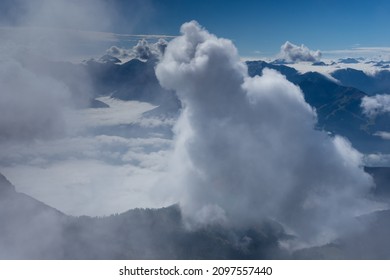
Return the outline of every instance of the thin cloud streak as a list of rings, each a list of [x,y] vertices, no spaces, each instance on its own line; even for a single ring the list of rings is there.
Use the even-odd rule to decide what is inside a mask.
[[[357,47],[355,48],[346,49],[328,50],[322,50],[322,54],[330,58],[344,58],[349,56],[356,57],[363,57],[367,59],[379,59],[377,58],[384,59],[390,59],[390,48],[388,47]]]

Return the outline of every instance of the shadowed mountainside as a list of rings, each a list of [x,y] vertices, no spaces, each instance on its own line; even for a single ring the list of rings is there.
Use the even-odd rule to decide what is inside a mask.
[[[331,75],[342,83],[343,85],[352,87],[357,88],[369,94],[370,95],[374,94],[389,93],[390,89],[390,71],[386,70],[382,70],[375,74],[369,75],[360,70],[349,68],[341,69],[334,71]]]
[[[390,122],[389,115],[381,115],[370,118],[364,115],[360,106],[362,98],[368,95],[364,92],[352,87],[343,86],[338,84],[321,74],[316,72],[309,72],[301,74],[293,68],[284,65],[272,64],[261,61],[247,61],[249,76],[261,75],[264,68],[268,68],[276,70],[285,75],[288,80],[300,87],[304,95],[306,102],[315,108],[318,116],[318,128],[326,130],[333,134],[338,134],[348,138],[352,143],[355,148],[364,153],[373,153],[375,152],[390,153],[390,145],[388,145],[388,141],[374,135],[376,131],[386,131],[390,130],[389,124]]]
[[[249,229],[233,229],[221,226],[212,226],[194,230],[186,229],[182,220],[180,208],[176,205],[159,209],[136,209],[106,217],[89,217],[85,216],[77,217],[68,216],[24,194],[16,192],[14,186],[1,174],[0,179],[0,259],[259,259],[282,258],[287,254],[278,246],[278,241],[282,238],[289,238],[284,233],[283,228],[275,222],[265,221]]]
[[[106,217],[69,216],[26,195],[15,191],[15,187],[2,175],[0,177],[0,259],[390,259],[390,243],[388,239],[390,232],[390,211],[380,211],[358,218],[363,229],[324,246],[308,248],[294,252],[288,252],[280,246],[281,242],[295,237],[286,234],[281,225],[273,221],[264,221],[249,228],[233,228],[217,225],[190,230],[185,227],[179,206],[175,205],[159,209],[136,209]],[[368,168],[368,172],[373,175],[378,186],[373,195],[379,199],[390,189],[390,168]]]

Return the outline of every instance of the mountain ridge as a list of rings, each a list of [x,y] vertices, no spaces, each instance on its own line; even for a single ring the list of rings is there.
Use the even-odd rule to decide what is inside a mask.
[[[388,116],[378,116],[375,118],[370,118],[365,115],[361,108],[361,101],[363,97],[368,96],[366,93],[353,87],[341,85],[336,83],[327,77],[317,72],[307,72],[302,74],[295,69],[285,65],[276,65],[262,61],[248,61],[247,63],[249,76],[262,75],[263,68],[270,68],[278,71],[290,81],[300,87],[304,95],[306,102],[316,109],[318,120],[317,129],[323,130],[346,137],[350,140],[355,148],[364,153],[374,153],[379,152],[386,153],[390,153],[390,146],[387,141],[374,135],[376,131],[386,131],[390,120]]]
[[[0,196],[0,259],[332,259],[359,258],[365,259],[390,258],[390,244],[373,242],[369,235],[385,236],[390,230],[387,217],[390,211],[379,211],[361,218],[365,229],[351,236],[345,236],[340,239],[325,245],[291,252],[280,246],[281,242],[290,240],[295,238],[286,234],[282,226],[275,221],[267,220],[247,228],[231,228],[219,225],[208,226],[199,228],[187,229],[184,223],[179,204],[157,209],[135,209],[105,217],[69,216],[26,195],[17,192],[10,182],[0,173],[0,190],[7,189],[8,194]],[[374,176],[384,172],[386,180],[380,175],[381,184],[380,188],[387,191],[390,187],[390,169],[369,168],[368,172]],[[375,248],[382,248],[379,255],[374,254]],[[380,196],[383,191],[376,191],[374,195]],[[363,249],[371,245],[366,255]],[[353,240],[358,240],[358,246],[354,245]]]

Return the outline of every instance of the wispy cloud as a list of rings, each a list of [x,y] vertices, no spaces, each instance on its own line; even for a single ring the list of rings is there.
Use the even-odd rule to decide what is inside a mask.
[[[390,167],[390,154],[386,154],[376,153],[375,154],[371,154],[365,155],[364,160],[365,165],[368,166],[380,166],[378,167],[386,166]]]
[[[332,58],[353,57],[362,57],[370,59],[370,58],[375,59],[390,59],[390,47],[357,47],[348,49],[328,50],[323,50],[322,53],[327,57]]]
[[[142,39],[152,43],[158,42],[161,39],[168,41],[176,37],[174,35],[156,34],[122,34],[107,32],[103,32],[66,28],[53,27],[17,26],[0,26],[0,38],[4,44],[13,49],[18,48],[23,51],[27,50],[30,52],[35,53],[57,60],[64,60],[79,61],[92,57],[101,56],[107,48],[115,44],[129,46],[134,46]],[[43,44],[43,42],[51,42],[47,44]]]
[[[384,131],[379,131],[373,134],[376,136],[378,136],[385,140],[390,140],[390,132]]]
[[[172,39],[176,37],[177,37],[177,35],[173,35],[157,34],[126,34],[110,33],[112,34],[117,38],[120,40],[125,40],[130,39],[128,40],[139,39],[157,39],[157,40],[161,38],[166,39]]]

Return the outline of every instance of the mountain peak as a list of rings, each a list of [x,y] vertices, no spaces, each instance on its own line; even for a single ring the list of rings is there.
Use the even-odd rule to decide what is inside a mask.
[[[103,55],[99,60],[100,62],[105,63],[112,63],[116,64],[117,63],[121,63],[122,61],[115,57],[107,54]]]
[[[5,176],[0,173],[0,193],[9,192],[15,192],[15,188],[9,181]]]

